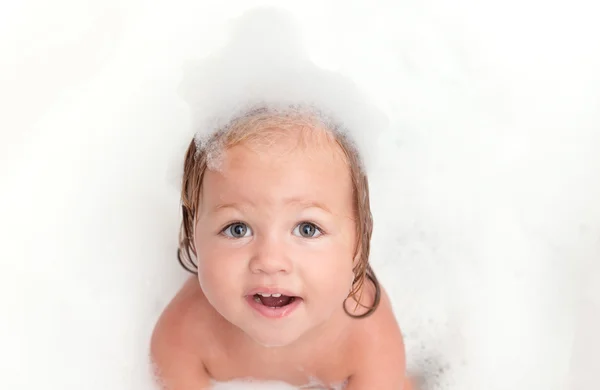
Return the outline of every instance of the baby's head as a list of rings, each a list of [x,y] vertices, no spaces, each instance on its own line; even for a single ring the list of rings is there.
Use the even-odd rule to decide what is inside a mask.
[[[324,324],[343,308],[351,316],[359,305],[345,302],[349,299],[357,303],[366,277],[375,280],[368,263],[372,226],[367,179],[357,150],[351,140],[322,117],[308,110],[292,109],[281,111],[259,109],[237,118],[207,139],[191,142],[186,155],[182,188],[183,219],[180,238],[179,259],[183,266],[197,273],[200,284],[207,299],[224,318],[241,329],[260,344],[275,346],[287,345]],[[365,313],[370,314],[377,306],[377,301]]]

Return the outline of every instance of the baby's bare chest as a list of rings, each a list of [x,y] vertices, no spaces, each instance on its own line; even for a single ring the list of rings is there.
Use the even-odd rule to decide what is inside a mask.
[[[315,388],[336,389],[348,379],[352,372],[351,359],[349,353],[341,353],[332,342],[330,349],[320,348],[315,353],[305,352],[292,354],[282,353],[278,351],[257,352],[243,346],[233,349],[229,346],[214,346],[210,349],[211,353],[204,356],[204,364],[210,375],[215,381],[222,382],[237,380],[250,379],[262,381],[281,381],[296,386],[308,388]]]

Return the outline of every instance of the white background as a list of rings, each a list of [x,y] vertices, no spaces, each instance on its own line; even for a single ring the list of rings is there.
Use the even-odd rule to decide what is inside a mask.
[[[410,371],[423,379],[422,389],[596,389],[591,373],[598,370],[600,290],[600,31],[598,6],[592,1],[479,0],[411,1],[271,1],[291,11],[300,21],[312,58],[318,65],[346,74],[364,87],[390,117],[391,130],[382,137],[379,167],[371,176],[375,225],[372,262],[391,298],[406,339]],[[151,389],[146,357],[149,334],[159,313],[185,277],[174,258],[180,209],[172,168],[181,139],[191,138],[187,107],[176,94],[184,59],[204,56],[224,41],[223,26],[251,6],[270,2],[243,1],[56,1],[3,2],[0,14],[0,389]]]

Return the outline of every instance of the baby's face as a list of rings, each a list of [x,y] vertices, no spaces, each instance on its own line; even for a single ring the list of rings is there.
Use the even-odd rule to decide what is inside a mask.
[[[288,345],[343,312],[342,305],[350,290],[353,277],[352,269],[356,240],[351,179],[349,169],[337,145],[310,145],[315,140],[307,140],[307,147],[296,147],[298,138],[286,137],[266,146],[238,145],[227,150],[219,171],[207,171],[204,177],[194,236],[197,253],[199,282],[207,299],[224,318],[241,329],[258,343],[267,346],[281,346]]]

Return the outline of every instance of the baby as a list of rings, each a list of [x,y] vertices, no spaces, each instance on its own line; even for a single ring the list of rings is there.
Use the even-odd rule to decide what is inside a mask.
[[[210,388],[212,383],[242,379],[285,382],[302,388],[334,388],[341,385],[348,390],[407,390],[411,388],[405,372],[405,354],[402,336],[387,295],[368,264],[372,226],[367,179],[359,153],[350,138],[310,111],[295,108],[284,111],[265,108],[248,111],[202,142],[191,142],[185,159],[182,192],[183,219],[180,237],[179,262],[196,275],[187,281],[162,314],[155,328],[151,342],[151,353],[159,382],[168,390],[197,390]]]

